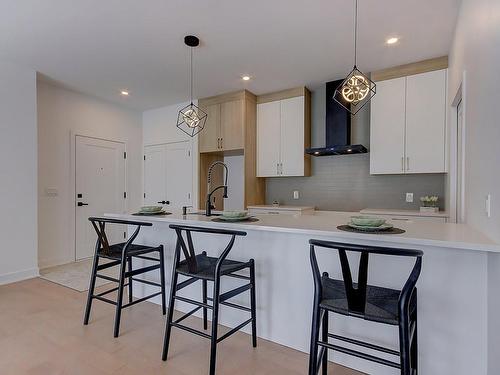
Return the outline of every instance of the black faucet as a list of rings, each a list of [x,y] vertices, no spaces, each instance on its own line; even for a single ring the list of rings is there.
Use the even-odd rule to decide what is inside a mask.
[[[205,211],[206,216],[211,216],[213,207],[211,201],[212,194],[216,191],[222,188],[223,190],[223,199],[228,197],[227,193],[228,183],[227,184],[228,176],[228,168],[226,164],[221,161],[216,161],[210,165],[208,170],[207,183],[207,188],[206,209],[206,213]],[[220,165],[224,167],[225,171],[225,181],[224,185],[219,186],[210,191],[211,187],[211,174],[213,169],[216,165]]]

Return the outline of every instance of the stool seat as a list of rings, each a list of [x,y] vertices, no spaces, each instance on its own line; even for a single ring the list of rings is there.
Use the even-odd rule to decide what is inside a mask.
[[[322,299],[320,303],[320,307],[339,314],[350,316],[355,316],[366,320],[393,325],[399,325],[398,301],[401,291],[382,287],[367,285],[365,310],[364,314],[349,310],[347,296],[343,280],[337,280],[326,277],[322,277],[323,292]],[[410,313],[412,313],[415,306],[414,302],[410,308]],[[353,283],[353,287],[357,288],[357,283]]]
[[[125,248],[126,243],[118,243],[120,244],[109,245],[109,249],[106,253],[102,247],[98,251],[98,256],[106,258],[116,260],[121,260],[123,252],[124,246]],[[151,252],[158,251],[158,247],[154,247],[141,245],[132,244],[128,246],[127,255],[136,255],[145,254]]]
[[[217,262],[220,259],[216,257],[210,257],[203,253],[202,253],[195,256],[197,267],[197,272],[189,272],[188,264],[186,260],[181,261],[177,268],[177,272],[182,275],[194,277],[207,280],[215,280],[215,270]],[[250,266],[249,262],[242,262],[226,259],[222,262],[221,271],[221,275],[227,275],[232,273],[249,267]]]

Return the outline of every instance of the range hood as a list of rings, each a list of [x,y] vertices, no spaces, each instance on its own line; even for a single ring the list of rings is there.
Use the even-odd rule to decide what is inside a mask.
[[[367,153],[367,149],[363,145],[357,144],[351,144],[351,114],[337,102],[333,98],[336,89],[344,80],[326,82],[326,138],[325,147],[317,148],[310,148],[306,149],[306,153],[315,156],[340,155],[352,154]]]

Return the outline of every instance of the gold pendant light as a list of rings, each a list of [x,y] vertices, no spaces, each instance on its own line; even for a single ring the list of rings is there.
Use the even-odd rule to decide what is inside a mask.
[[[366,75],[357,68],[357,29],[358,7],[358,0],[355,0],[355,19],[354,42],[354,68],[347,76],[343,82],[339,86],[336,90],[333,99],[335,100],[352,114],[355,115],[376,93],[376,84]]]

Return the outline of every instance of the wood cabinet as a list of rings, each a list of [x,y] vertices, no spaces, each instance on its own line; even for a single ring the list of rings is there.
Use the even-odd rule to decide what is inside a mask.
[[[377,174],[445,173],[446,92],[447,80],[447,69],[433,71],[377,82],[377,93],[373,98],[371,104],[370,151],[370,174]]]
[[[258,97],[257,112],[257,177],[266,177],[305,176],[310,175],[310,156],[305,154],[305,148],[310,147],[310,93],[305,87],[289,90]]]
[[[199,148],[200,152],[211,152],[220,151],[239,150],[244,148],[245,102],[241,99],[228,101],[220,103],[206,104],[202,98],[199,105],[208,115],[204,130],[199,134]]]
[[[199,176],[199,207],[204,209],[205,205],[207,184],[206,185],[208,167],[215,161],[224,161],[224,156],[243,155],[244,159],[243,171],[230,171],[230,173],[243,173],[244,183],[244,208],[249,204],[263,204],[265,200],[265,180],[256,176],[256,97],[248,91],[245,90],[201,99],[197,103],[209,115],[204,129],[198,136],[200,165]],[[222,184],[223,174],[217,170],[213,177],[213,187]],[[218,203],[216,209],[223,209],[222,193],[219,191],[214,194]]]

